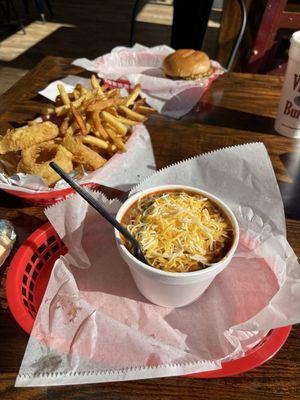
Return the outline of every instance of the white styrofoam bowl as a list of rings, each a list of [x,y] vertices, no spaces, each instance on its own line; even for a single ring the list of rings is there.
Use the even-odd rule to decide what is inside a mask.
[[[120,223],[127,211],[138,199],[152,193],[174,190],[183,190],[189,192],[193,192],[205,196],[218,206],[228,217],[232,225],[234,233],[233,243],[230,249],[223,259],[209,267],[205,269],[189,272],[168,272],[160,270],[143,263],[133,256],[122,242],[119,231],[115,230],[115,236],[119,252],[123,259],[127,264],[129,268],[136,285],[143,296],[153,303],[161,306],[175,308],[187,305],[199,298],[208,287],[216,276],[225,269],[231,260],[238,244],[239,238],[239,229],[237,221],[233,213],[227,205],[217,197],[205,191],[196,188],[183,185],[165,185],[158,186],[139,192],[128,198],[118,211],[116,218]]]

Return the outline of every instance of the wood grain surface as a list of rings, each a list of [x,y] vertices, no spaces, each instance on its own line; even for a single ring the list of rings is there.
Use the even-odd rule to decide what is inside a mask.
[[[300,142],[276,134],[273,129],[274,119],[280,93],[281,79],[277,77],[240,74],[226,74],[217,80],[202,98],[198,112],[192,112],[180,120],[171,120],[159,115],[152,117],[147,124],[152,139],[157,164],[159,168],[195,155],[222,147],[257,141],[263,141],[270,155],[282,193],[287,217],[287,231],[289,241],[299,258],[300,254],[300,217],[299,213],[300,157]],[[77,400],[86,399],[151,399],[155,400],[176,399],[191,399],[230,400],[234,399],[265,400],[274,399],[295,400],[300,398],[300,333],[299,326],[294,327],[286,343],[279,353],[259,368],[236,377],[219,379],[204,380],[178,377],[117,383],[41,388],[14,388],[14,383],[24,352],[28,337],[18,326],[7,308],[3,287],[9,259],[0,270],[1,281],[0,306],[0,398],[4,400],[18,399],[22,400],[51,399]],[[41,98],[36,94],[51,81],[70,74],[81,74],[81,70],[70,65],[70,59],[47,57],[0,98],[0,132],[4,132],[6,128],[23,124],[26,120],[34,118],[39,113]],[[0,196],[0,218],[10,219],[16,227],[18,237],[16,249],[23,239],[46,220],[40,208],[29,206],[25,203],[1,191]]]

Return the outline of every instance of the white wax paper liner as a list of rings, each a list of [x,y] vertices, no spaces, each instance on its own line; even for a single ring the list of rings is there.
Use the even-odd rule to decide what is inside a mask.
[[[160,307],[142,303],[140,297],[128,298],[128,292],[134,293],[129,280],[125,286],[127,268],[116,256],[111,232],[101,224],[101,236],[106,253],[100,254],[100,244],[97,252],[92,254],[99,239],[95,237],[95,223],[100,227],[92,211],[88,211],[86,223],[82,225],[79,220],[86,215],[87,207],[83,201],[75,196],[47,211],[47,216],[70,250],[66,259],[57,262],[24,357],[17,383],[21,386],[32,385],[81,383],[143,378],[188,373],[219,367],[221,361],[242,355],[245,350],[257,343],[266,331],[277,326],[289,324],[300,320],[299,296],[295,295],[295,290],[299,285],[299,268],[294,254],[284,236],[284,220],[280,212],[277,222],[267,200],[264,213],[257,197],[259,190],[264,189],[265,199],[273,198],[275,210],[280,211],[281,201],[274,175],[266,151],[261,143],[225,149],[184,162],[162,171],[142,183],[142,187],[160,183],[182,183],[181,179],[185,178],[185,183],[215,192],[210,174],[219,175],[218,166],[227,171],[228,179],[227,185],[218,189],[231,203],[239,221],[242,241],[232,263],[213,283],[204,295],[191,306],[169,312]],[[57,313],[66,320],[72,315],[69,305],[75,300],[76,310],[86,312],[89,329],[84,334],[74,337],[70,331],[56,332],[62,327]],[[130,355],[120,356],[124,364],[111,359],[111,350],[105,364],[97,362],[97,349],[105,350],[115,333],[124,334],[124,328],[126,333],[122,340],[113,337],[113,347],[122,354],[122,346],[116,346],[126,339]],[[121,279],[121,290],[125,291],[125,297],[118,297],[116,293],[97,292],[105,279],[111,278],[110,288]],[[151,354],[147,353],[149,338],[145,333],[145,323],[151,324],[152,319],[154,324],[153,329],[159,329],[151,342]],[[72,355],[65,357],[60,350],[63,340],[70,332]],[[95,333],[104,317],[106,327],[117,323],[118,329],[111,329],[107,335],[102,329],[100,336]],[[235,207],[241,199],[231,187],[238,182],[237,190],[243,188],[250,197]],[[90,360],[81,357],[77,350],[82,348],[83,343],[94,343],[88,350]],[[100,264],[101,271],[108,265],[110,273],[93,275],[94,262]],[[76,278],[68,275],[68,263],[90,269],[82,270],[73,267],[72,271]],[[230,323],[222,334],[215,336],[218,329],[229,317]],[[65,267],[66,284],[60,286],[67,296],[57,290],[58,282],[62,282]],[[50,319],[47,310],[50,301],[55,316]],[[259,187],[261,173],[269,182],[263,186]],[[149,355],[153,358],[138,359],[135,354]],[[139,321],[143,315],[143,326],[135,326],[133,321]],[[262,320],[271,307],[272,318]],[[66,215],[68,223],[62,221],[60,209]],[[195,331],[199,333],[200,347],[197,343],[198,336],[192,337]],[[253,163],[266,170],[252,169]],[[61,303],[57,311],[53,298]],[[90,292],[86,286],[89,275],[93,282],[89,282]],[[137,354],[130,344],[141,348]],[[218,338],[217,342],[210,343],[210,337]],[[80,285],[80,297],[74,280]],[[129,311],[130,320],[122,320]],[[92,303],[97,304],[96,311],[90,307]],[[257,201],[250,207],[253,195]],[[107,206],[112,205],[97,195]],[[111,209],[115,211],[118,206],[117,201]],[[177,177],[175,181],[171,179],[172,172]],[[106,238],[112,241],[110,246],[105,242]],[[169,347],[174,340],[178,345]],[[164,182],[168,174],[171,181]],[[223,162],[219,165],[215,161],[219,159]],[[263,267],[266,263],[272,271]],[[209,330],[205,335],[201,329]],[[252,179],[247,179],[248,174],[252,175]],[[96,324],[95,317],[101,318]],[[212,305],[211,299],[218,303]],[[288,307],[294,301],[293,308]],[[182,332],[189,332],[185,337]],[[160,330],[162,321],[164,329]],[[157,182],[160,173],[161,181]],[[54,289],[54,297],[50,294]],[[235,178],[232,183],[232,173]],[[169,344],[166,349],[166,339]]]
[[[245,337],[246,332],[269,329],[299,322],[300,290],[300,274],[298,261],[296,255],[286,241],[286,231],[283,206],[281,197],[272,166],[265,147],[261,143],[251,144],[252,149],[247,156],[249,164],[253,158],[256,163],[251,163],[253,176],[247,176],[254,181],[250,182],[246,177],[236,180],[234,189],[230,184],[227,188],[227,181],[223,177],[222,170],[224,166],[219,158],[219,151],[217,150],[189,160],[181,162],[174,166],[167,167],[148,178],[131,190],[130,195],[153,186],[173,183],[184,184],[188,181],[191,186],[197,186],[200,180],[202,189],[211,191],[215,194],[221,196],[234,212],[240,224],[246,221],[249,229],[250,223],[256,235],[252,240],[256,241],[260,239],[257,229],[263,228],[267,232],[276,231],[284,236],[276,237],[277,249],[281,255],[281,260],[286,260],[290,267],[289,272],[292,279],[287,279],[286,272],[283,266],[275,271],[282,286],[280,291],[275,295],[269,305],[247,322],[235,326],[230,329],[230,334],[240,338]],[[241,159],[239,153],[242,146],[238,146],[231,148],[224,148],[223,152],[229,151],[233,157],[228,162],[224,171],[228,174],[228,168],[234,168],[234,163],[247,161],[244,153]],[[203,178],[206,173],[206,161],[213,162],[217,172],[214,176],[214,188],[209,187]],[[295,302],[288,302],[284,308],[284,313],[281,314],[282,320],[278,321],[277,310],[283,306],[282,299],[294,296]],[[263,191],[261,198],[257,198],[257,193],[246,191],[245,187],[250,183],[255,185],[256,189]],[[257,215],[249,205],[255,205],[255,211],[260,211]],[[258,153],[265,153],[265,157],[260,157]],[[192,176],[197,167],[198,173]],[[274,188],[272,195],[269,188]],[[170,176],[171,168],[173,177]],[[253,178],[258,179],[255,183]],[[235,196],[231,195],[234,190]],[[266,218],[264,222],[261,217]],[[243,226],[246,231],[247,226]]]
[[[215,369],[220,367],[220,360],[199,360],[184,350],[164,343],[144,334],[140,338],[134,330],[129,328],[127,324],[121,324],[109,317],[107,309],[101,313],[101,308],[96,311],[91,305],[80,296],[73,276],[66,267],[71,260],[73,265],[88,267],[88,260],[81,257],[81,239],[87,237],[89,229],[95,231],[95,226],[90,226],[90,222],[99,223],[93,215],[85,233],[79,223],[79,214],[85,214],[88,205],[75,196],[64,202],[64,206],[69,214],[68,231],[75,232],[73,236],[63,238],[67,247],[72,249],[68,255],[57,262],[40,311],[26,352],[28,356],[22,368],[16,385],[33,385],[81,383],[96,381],[135,379],[181,374],[198,371]],[[92,342],[91,338],[81,339],[78,344],[78,333],[82,328],[82,323],[86,324],[92,318],[99,318],[95,323],[98,327],[104,324],[109,331],[106,335],[102,326],[99,343],[94,344],[92,348],[101,348],[107,346],[111,336],[113,343],[109,343],[120,353],[122,345],[127,346],[126,338],[131,336],[134,341],[134,354],[137,360],[129,359],[130,366],[120,368],[109,369],[93,359],[89,360],[74,354],[76,350],[72,349],[72,355],[63,355],[70,346],[77,342],[77,348],[82,349],[83,344]],[[47,214],[52,222],[55,213],[55,227],[62,237],[65,223],[57,213],[59,206],[55,206],[48,210]],[[59,319],[58,312],[64,312],[63,320],[70,321],[74,316],[74,309],[80,315],[79,328],[77,324],[72,331],[72,326],[65,327]],[[108,202],[98,194],[93,194],[101,199],[111,211],[115,211],[120,204],[116,202]],[[164,365],[145,367],[151,355],[154,362],[157,357]],[[146,307],[160,312],[162,310],[168,314],[168,310],[155,306],[147,305]],[[240,355],[242,350],[240,345],[230,356]],[[56,323],[54,318],[49,318],[51,306],[55,311]],[[125,337],[116,337],[115,332],[121,332],[125,328]],[[95,337],[95,333],[92,326],[88,327],[89,334]],[[139,366],[131,367],[133,361],[140,362]],[[109,350],[107,364],[111,360],[112,354]],[[127,354],[129,348],[125,347],[122,353]],[[179,344],[176,330],[173,334]],[[104,336],[106,343],[100,343]],[[71,368],[73,372],[63,373]],[[69,340],[63,341],[66,336]],[[89,350],[84,353],[90,354]],[[122,303],[127,300],[122,299]]]

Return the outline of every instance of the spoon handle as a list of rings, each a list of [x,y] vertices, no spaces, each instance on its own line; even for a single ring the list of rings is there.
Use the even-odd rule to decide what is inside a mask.
[[[99,203],[86,189],[82,187],[74,180],[67,174],[54,162],[50,162],[50,166],[54,169],[56,173],[62,177],[69,185],[95,209],[109,222],[128,240],[134,245],[135,252],[139,246],[137,241],[135,239],[127,230],[127,229],[122,226],[106,209],[102,207]]]

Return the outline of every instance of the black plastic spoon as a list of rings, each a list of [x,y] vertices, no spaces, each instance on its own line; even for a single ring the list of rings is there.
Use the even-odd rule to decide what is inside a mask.
[[[67,174],[54,162],[50,162],[50,165],[59,176],[64,180],[82,197],[108,221],[132,244],[134,252],[135,257],[140,261],[148,265],[149,265],[145,258],[138,242],[129,232],[126,228],[119,223],[105,208],[101,206],[99,202],[86,190],[82,187],[74,180]]]

